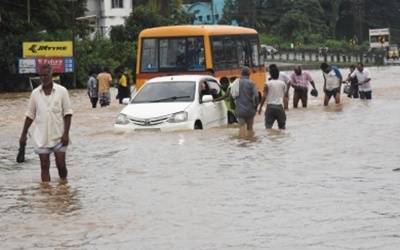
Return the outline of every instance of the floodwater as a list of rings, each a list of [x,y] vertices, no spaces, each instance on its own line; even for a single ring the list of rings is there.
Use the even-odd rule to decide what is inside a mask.
[[[59,182],[53,158],[51,167],[52,183],[41,184],[38,157],[34,154],[32,145],[28,142],[25,164],[16,164],[15,159],[29,94],[0,94],[0,249],[205,249],[209,250],[230,249],[240,250],[267,249],[400,249],[400,171],[395,170],[400,167],[400,68],[396,67],[370,68],[372,75],[373,101],[361,101],[343,97],[343,104],[336,106],[331,102],[329,107],[322,107],[322,94],[317,98],[310,97],[309,108],[288,111],[287,131],[264,131],[263,116],[257,116],[254,140],[237,139],[238,128],[220,128],[203,131],[192,131],[169,133],[114,133],[112,124],[121,107],[115,100],[111,107],[92,110],[84,90],[71,91],[74,112],[71,135],[72,143],[68,149],[67,160],[69,179],[67,184]],[[322,78],[320,71],[311,71],[320,90]]]

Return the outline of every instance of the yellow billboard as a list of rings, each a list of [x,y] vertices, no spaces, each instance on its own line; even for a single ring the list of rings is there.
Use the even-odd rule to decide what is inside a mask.
[[[29,57],[72,57],[73,55],[73,50],[72,41],[55,41],[51,42],[24,42],[23,45],[23,56],[24,58]]]

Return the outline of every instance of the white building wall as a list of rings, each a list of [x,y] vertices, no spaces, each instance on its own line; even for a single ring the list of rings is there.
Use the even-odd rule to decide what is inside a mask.
[[[98,25],[103,35],[108,36],[112,26],[123,25],[125,21],[129,16],[132,11],[132,0],[123,0],[123,8],[112,8],[112,0],[87,0],[87,10],[86,15],[96,15],[98,18]]]

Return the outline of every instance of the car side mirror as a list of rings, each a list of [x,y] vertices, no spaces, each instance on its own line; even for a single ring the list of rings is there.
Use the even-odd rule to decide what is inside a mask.
[[[212,95],[205,95],[203,96],[202,97],[202,103],[211,102],[213,101],[213,99]]]
[[[128,105],[130,101],[130,98],[123,98],[122,102],[124,105]]]

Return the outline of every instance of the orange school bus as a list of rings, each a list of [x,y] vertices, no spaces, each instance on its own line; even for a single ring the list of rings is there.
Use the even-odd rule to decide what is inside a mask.
[[[264,63],[264,59],[260,54],[260,47],[257,31],[253,29],[235,26],[217,25],[182,25],[178,26],[167,26],[145,29],[139,34],[137,55],[136,72],[136,89],[139,89],[147,80],[157,76],[163,76],[173,74],[207,74],[206,69],[212,68],[215,72],[215,76],[219,79],[223,77],[229,78],[234,76],[239,77],[243,66],[249,66],[252,71],[250,78],[255,82],[259,91],[263,91],[266,76]]]

